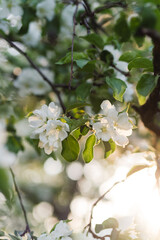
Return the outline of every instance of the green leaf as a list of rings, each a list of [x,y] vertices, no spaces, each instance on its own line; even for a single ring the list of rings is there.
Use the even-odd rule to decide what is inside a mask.
[[[87,83],[83,83],[79,85],[76,90],[76,94],[79,100],[84,100],[89,96],[92,85],[92,84]]]
[[[137,93],[138,101],[140,105],[144,105],[146,101],[146,97],[143,96]]]
[[[80,139],[82,136],[81,131],[80,133],[80,128],[76,129],[70,134],[77,140],[81,140]]]
[[[88,117],[86,116],[84,116],[78,119],[73,119],[65,117],[64,118],[68,125],[69,125],[70,129],[71,132],[76,129],[82,126],[88,121]]]
[[[110,156],[115,150],[116,149],[116,145],[114,141],[111,139],[107,142],[103,142],[105,149],[105,153],[104,157],[106,158]]]
[[[98,233],[103,230],[106,229],[111,228],[115,229],[118,228],[119,224],[117,220],[114,218],[109,218],[106,220],[101,224],[96,224],[95,228],[95,232]]]
[[[19,236],[20,237],[10,234],[9,235],[11,239],[12,240],[21,240],[21,237]]]
[[[84,136],[88,133],[89,129],[90,128],[85,125],[84,125],[80,127],[80,131],[83,136]]]
[[[86,36],[82,36],[81,38],[82,38],[89,42],[97,47],[101,49],[103,49],[104,45],[103,39],[97,34],[93,33],[91,34],[90,34]]]
[[[143,74],[138,83],[136,87],[137,93],[138,94],[138,98],[140,105],[143,105],[145,103],[146,99],[147,96],[153,91],[156,86],[157,82],[157,77],[154,76],[149,74]]]
[[[150,166],[146,164],[142,164],[144,165],[136,165],[131,168],[129,172],[128,172],[126,177],[128,177],[137,172],[145,168],[149,168]]]
[[[78,101],[80,102],[76,102],[67,106],[66,111],[66,113],[71,111],[72,110],[76,108],[81,108],[86,106],[90,106],[90,104],[89,103]]]
[[[107,63],[108,67],[109,66],[112,64],[113,64],[114,59],[112,54],[110,52],[106,50],[102,51],[100,55],[100,59],[106,63]]]
[[[8,174],[6,170],[2,168],[0,168],[0,192],[2,192],[6,198],[6,199],[10,199],[10,187]]]
[[[123,96],[127,87],[126,83],[125,82],[121,80],[116,78],[112,78],[106,77],[106,83],[112,88],[113,92],[113,97],[117,100],[122,102],[123,100]]]
[[[4,232],[0,230],[0,237],[6,236],[5,235],[5,233]]]
[[[79,59],[81,60],[76,60],[76,64],[82,69],[89,61],[90,60],[83,59]]]
[[[128,68],[130,70],[133,68],[148,68],[153,67],[152,61],[146,58],[142,57],[139,57],[134,59],[129,63]]]
[[[130,36],[130,29],[126,20],[126,18],[124,14],[122,13],[120,17],[117,21],[115,25],[114,29],[116,33],[118,38],[119,38],[121,42],[125,42],[129,40]]]
[[[93,148],[96,142],[96,138],[94,134],[90,136],[89,135],[88,139],[87,139],[85,144],[85,148],[83,152],[83,158],[85,163],[89,163],[93,158]]]
[[[7,140],[7,143],[6,143],[8,150],[12,152],[17,153],[21,150],[22,151],[24,151],[24,147],[23,146],[21,137],[20,137],[13,135],[14,136],[9,136]]]
[[[61,154],[66,161],[70,162],[74,161],[78,158],[79,152],[80,151],[79,144],[75,138],[71,135],[70,134],[67,138],[62,141],[62,150]]]
[[[77,129],[73,131],[72,132],[71,134],[78,140],[80,140],[82,136],[84,136],[88,133],[89,129],[90,128],[85,125],[83,125],[81,126]],[[73,129],[73,126],[72,127]]]
[[[133,51],[130,51],[126,52],[120,56],[119,61],[123,61],[128,63],[139,56],[139,54],[137,52]]]
[[[83,58],[83,62],[85,60],[88,60],[88,55],[82,52],[73,52],[73,61],[76,61],[81,59],[82,60]],[[67,55],[62,58],[57,62],[55,63],[59,65],[67,64],[71,63],[71,52],[70,52],[66,54]]]
[[[141,23],[141,19],[140,16],[135,16],[131,18],[129,25],[130,25],[130,29],[133,35],[134,34],[137,32],[137,31]]]

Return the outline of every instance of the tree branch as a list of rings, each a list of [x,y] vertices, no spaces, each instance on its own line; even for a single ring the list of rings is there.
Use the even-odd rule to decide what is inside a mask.
[[[77,1],[75,11],[73,17],[73,29],[72,38],[71,53],[71,69],[70,78],[69,85],[69,89],[71,89],[71,85],[73,77],[73,58],[74,44],[74,39],[76,35],[75,30],[77,21],[76,23],[76,16],[78,9],[79,4]]]
[[[117,7],[126,8],[127,6],[126,2],[124,2],[120,0],[121,1],[115,2],[108,2],[103,6],[99,7],[95,9],[94,13],[99,13],[104,10],[114,7]]]
[[[64,113],[66,109],[64,105],[64,104],[60,95],[60,93],[56,88],[55,86],[45,75],[32,60],[28,55],[15,44],[9,39],[8,38],[3,36],[0,33],[0,37],[7,41],[11,47],[12,47],[18,51],[19,53],[25,57],[32,67],[33,68],[38,72],[44,81],[48,83],[57,96],[61,106],[63,110]]]
[[[27,217],[27,214],[25,208],[23,204],[22,198],[18,187],[16,182],[14,173],[11,167],[10,170],[12,177],[15,189],[17,193],[20,204],[24,217],[26,225],[26,227],[24,231],[21,235],[22,236],[23,236],[27,233],[29,233],[31,237],[31,240],[32,238],[33,240],[32,235],[29,225]]]

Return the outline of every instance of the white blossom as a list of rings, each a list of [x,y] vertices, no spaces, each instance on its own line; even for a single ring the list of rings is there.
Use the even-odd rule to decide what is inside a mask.
[[[60,116],[60,108],[52,102],[48,105],[50,106],[44,105],[41,108],[41,109],[33,111],[33,115],[29,117],[28,122],[29,120],[30,127],[34,128],[33,135],[32,133],[32,138],[38,137],[40,141],[39,142],[39,146],[40,148],[44,148],[45,153],[50,155],[52,151],[56,151],[60,146],[61,148],[61,143],[68,135],[69,129],[69,125],[66,123],[58,119]]]
[[[61,220],[56,226],[54,232],[53,230],[53,235],[55,235],[57,240],[58,239],[61,237],[63,237],[63,239],[70,240],[66,237],[69,237],[72,233],[72,232],[69,228],[66,222],[65,222]]]
[[[104,141],[108,141],[111,137],[111,132],[110,125],[107,119],[105,118],[101,118],[99,122],[93,123],[93,128],[96,132],[96,135],[98,139],[102,139]]]
[[[127,113],[125,112],[119,113],[119,115],[114,105],[113,105],[107,100],[106,100],[102,102],[101,107],[103,116],[99,115],[99,118],[92,121],[94,123],[91,123],[94,131],[95,131],[97,138],[102,140],[104,141],[108,141],[111,139],[118,145],[123,147],[127,145],[129,141],[127,137],[131,135],[133,126]]]
[[[21,16],[17,15],[19,16],[16,16],[12,14],[11,13],[7,19],[11,22],[10,23],[11,27],[14,27],[18,30],[22,27]]]
[[[43,18],[46,17],[50,22],[53,18],[54,14],[55,3],[54,0],[45,0],[37,4],[36,10],[36,14],[39,18]]]
[[[41,30],[40,25],[36,22],[30,22],[28,32],[24,35],[23,35],[22,39],[24,42],[26,44],[33,47],[37,46],[37,45],[39,42],[41,38]]]
[[[115,106],[111,104],[108,100],[104,100],[101,104],[100,106],[104,115],[107,117],[108,121],[111,120],[111,121],[115,120],[116,122],[118,114],[118,113],[115,108]]]
[[[45,82],[38,72],[35,70],[31,68],[24,68],[14,83],[14,86],[19,89],[19,92],[20,96],[24,97],[24,96],[32,94],[39,95],[43,95],[48,92],[52,90],[51,89],[47,82]],[[47,69],[41,69],[41,70],[53,83],[54,76],[52,72]]]
[[[1,20],[3,18],[9,18],[7,17],[11,14],[15,16],[22,16],[23,12],[23,10],[19,5],[19,1],[15,0],[1,0],[0,3],[0,16]]]
[[[61,220],[56,226],[54,230],[55,231],[53,231],[49,234],[43,234],[37,238],[39,239],[37,240],[60,240],[58,239],[67,240],[72,240],[70,236],[72,233],[72,232],[69,228],[66,222],[65,222]]]

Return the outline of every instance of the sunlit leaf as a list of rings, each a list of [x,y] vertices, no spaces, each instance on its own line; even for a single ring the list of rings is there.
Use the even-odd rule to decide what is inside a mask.
[[[82,108],[86,106],[90,106],[90,104],[85,102],[75,102],[75,103],[68,105],[66,109],[66,112],[70,112],[72,109],[77,108]]]
[[[116,149],[116,145],[114,141],[111,139],[107,142],[103,142],[105,149],[105,153],[104,157],[106,158],[110,156],[115,150]]]
[[[128,177],[137,172],[145,168],[149,168],[150,166],[146,164],[142,164],[144,165],[137,165],[132,167],[129,172],[128,172],[126,177]]]
[[[109,218],[106,220],[102,222],[104,223],[100,224],[96,224],[95,228],[95,232],[98,233],[101,231],[105,229],[112,228],[114,229],[119,227],[119,223],[118,223],[117,219],[113,218]]]
[[[93,158],[93,148],[96,142],[96,138],[94,134],[92,135],[90,135],[86,141],[85,146],[85,148],[83,152],[83,158],[85,163],[89,163]]]
[[[80,150],[78,141],[71,135],[70,134],[67,138],[62,141],[62,150],[61,154],[66,161],[70,162],[74,161],[78,158],[79,152]]]
[[[116,78],[112,78],[106,77],[106,83],[112,88],[113,92],[113,97],[117,100],[122,102],[123,100],[123,96],[127,87],[126,83],[125,82],[121,80]]]

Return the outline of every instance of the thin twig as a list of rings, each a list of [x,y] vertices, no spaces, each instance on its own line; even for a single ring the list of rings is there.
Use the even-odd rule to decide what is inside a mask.
[[[87,227],[88,229],[87,233],[88,232],[89,232],[94,236],[92,237],[98,238],[102,240],[106,239],[105,238],[105,236],[101,237],[97,235],[93,232],[91,227],[92,227],[93,211],[95,207],[108,193],[117,185],[121,183],[125,182],[126,178],[120,181],[115,182],[107,191],[96,200],[92,206],[91,211],[89,222],[84,228],[84,231]]]
[[[126,72],[120,69],[113,64],[111,64],[112,67],[119,72],[125,76],[128,77],[130,76],[130,73],[128,72]]]
[[[71,53],[71,69],[70,78],[69,85],[69,89],[71,89],[71,85],[73,77],[73,58],[74,44],[74,39],[76,35],[75,28],[76,30],[76,22],[77,24],[76,20],[76,16],[78,9],[79,3],[77,2],[75,10],[73,17],[73,29],[72,38]]]
[[[33,68],[38,72],[45,82],[47,82],[50,86],[57,96],[61,106],[63,110],[64,113],[66,109],[64,105],[64,104],[60,95],[60,92],[56,89],[55,85],[51,82],[52,81],[47,78],[49,77],[46,77],[46,76],[38,67],[26,53],[20,48],[9,39],[8,38],[3,36],[0,33],[0,37],[4,39],[8,42],[10,46],[17,50],[20,54],[24,56]]]
[[[20,235],[22,236],[26,235],[24,234],[28,232],[30,235],[32,239],[31,229],[30,231],[29,223],[27,218],[27,214],[25,208],[23,204],[22,198],[18,187],[16,181],[14,172],[13,171],[11,167],[10,170],[12,177],[15,189],[17,193],[20,204],[24,217],[26,226],[25,231]]]
[[[95,13],[92,11],[90,6],[87,0],[83,0],[83,2],[81,2],[85,10],[85,14],[82,16],[83,18],[82,20],[86,18],[87,16],[90,20],[91,24],[91,28],[93,28],[93,29],[97,34],[98,30],[100,30],[104,33],[106,33],[105,29],[103,29],[103,27],[95,21]]]

